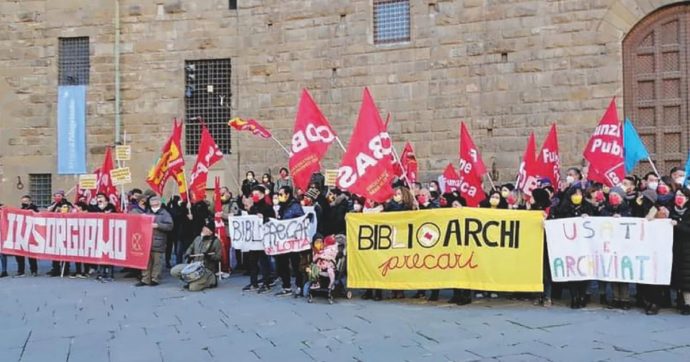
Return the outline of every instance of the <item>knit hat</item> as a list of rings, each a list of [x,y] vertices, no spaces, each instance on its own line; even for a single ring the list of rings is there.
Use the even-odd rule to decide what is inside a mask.
[[[216,228],[215,225],[215,221],[211,218],[207,218],[204,227],[207,228],[214,233],[215,233]]]

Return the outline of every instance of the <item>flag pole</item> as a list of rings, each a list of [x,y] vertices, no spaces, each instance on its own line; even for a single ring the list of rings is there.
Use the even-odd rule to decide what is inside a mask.
[[[400,158],[398,154],[396,149],[393,144],[392,139],[388,138],[391,140],[391,149],[392,147],[394,157],[403,172],[403,174],[401,178],[402,179],[406,181],[409,187],[411,187],[410,182],[411,181],[407,179],[407,171],[405,167],[403,166]],[[385,122],[386,133],[387,132],[389,123],[391,119],[391,114],[389,111]]]
[[[338,136],[335,136],[335,138],[336,140],[343,152],[346,152],[346,149]]]
[[[496,190],[496,187],[493,180],[492,179],[489,173],[488,172],[485,174],[489,181],[491,185],[492,189],[492,190]]]
[[[649,161],[652,168],[657,177],[659,178],[661,177],[657,169],[651,159],[652,158],[648,156],[647,159]]]
[[[285,152],[288,156],[290,156],[290,152],[288,150],[279,140],[274,137],[276,136],[271,135],[271,137]]]

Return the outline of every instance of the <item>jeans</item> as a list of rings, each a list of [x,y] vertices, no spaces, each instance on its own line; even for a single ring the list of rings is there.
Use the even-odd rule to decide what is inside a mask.
[[[258,276],[260,270],[262,275],[264,285],[268,285],[270,281],[270,269],[268,256],[261,250],[256,251],[250,251],[247,253],[248,259],[247,263],[250,273],[250,284],[254,286],[258,286]]]
[[[6,255],[4,254],[0,254],[0,258],[1,270],[2,273],[7,273],[7,262],[8,260]]]
[[[18,273],[20,274],[24,274],[25,270],[25,257],[23,256],[15,256],[16,261],[18,266]],[[31,273],[37,273],[37,261],[35,258],[31,258],[29,257],[28,259]]]
[[[277,265],[278,273],[282,281],[283,289],[290,289],[291,285],[291,275],[295,273],[295,286],[301,289],[304,285],[303,278],[303,273],[299,270],[300,262],[300,253],[294,252],[275,256]]]

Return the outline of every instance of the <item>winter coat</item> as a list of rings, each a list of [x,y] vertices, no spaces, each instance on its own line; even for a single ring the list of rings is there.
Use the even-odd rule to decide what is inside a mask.
[[[146,213],[154,216],[154,220],[153,222],[157,224],[158,228],[153,229],[153,239],[151,249],[152,252],[157,252],[164,253],[166,249],[167,240],[168,236],[168,232],[173,230],[174,223],[171,215],[165,208],[161,207],[156,213],[151,210]]]
[[[624,200],[618,207],[612,207],[609,203],[605,203],[604,207],[601,210],[599,214],[601,216],[613,216],[617,214],[623,217],[630,217],[632,214],[631,209],[628,205]]]
[[[274,188],[273,193],[277,194],[280,188],[284,187],[285,186],[292,188],[293,188],[292,180],[289,178],[285,179],[279,178],[280,179],[276,180]]]
[[[299,217],[304,216],[304,212],[299,202],[298,203],[296,199],[292,198],[286,202],[280,204],[279,215],[281,220],[293,219]]]
[[[403,203],[399,203],[393,200],[385,204],[384,211],[387,212],[408,211],[409,209]]]
[[[348,200],[346,195],[342,194],[337,196],[330,208],[330,211],[326,221],[327,226],[326,231],[328,232],[324,235],[329,235],[346,234],[346,228],[345,217],[348,211]]]
[[[207,252],[209,253],[208,257],[200,256],[192,257],[192,262],[203,261],[205,267],[214,273],[214,274],[218,272],[218,262],[221,258],[221,241],[214,235],[208,239],[205,239],[201,236],[197,236],[185,252],[184,257],[185,260],[192,255],[202,254]]]
[[[672,276],[671,284],[674,288],[686,291],[690,291],[690,209],[686,208],[682,216],[674,206],[670,211],[669,217],[678,223],[674,228],[673,257]]]
[[[63,198],[59,203],[54,203],[49,206],[48,205],[47,211],[50,212],[59,212],[62,206],[66,205],[70,207],[70,210],[73,206],[70,202]]]
[[[266,202],[265,199],[262,199],[255,203],[254,203],[248,212],[251,215],[258,215],[263,216],[264,223],[268,222],[270,218],[275,218],[276,216],[273,207]]]
[[[241,186],[242,195],[246,197],[252,196],[251,195],[254,188],[260,184],[254,179],[250,181],[246,179],[244,179]]]
[[[26,206],[22,205],[21,208],[23,210],[30,210],[35,212],[39,212],[39,210],[37,206],[34,204],[32,203]]]
[[[191,210],[192,215],[192,219],[190,223],[191,229],[190,231],[191,237],[190,239],[200,235],[202,229],[208,219],[212,217],[212,214],[209,208],[209,205],[204,201],[198,201],[192,205]]]

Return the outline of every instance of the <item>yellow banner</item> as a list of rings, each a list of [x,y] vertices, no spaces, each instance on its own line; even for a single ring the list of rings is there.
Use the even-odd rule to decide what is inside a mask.
[[[441,289],[456,288],[493,291],[539,292],[543,290],[542,275],[544,229],[543,224],[543,213],[538,211],[517,211],[470,208],[449,208],[431,210],[369,214],[357,214],[351,213],[347,215],[347,252],[348,288],[399,289]]]

